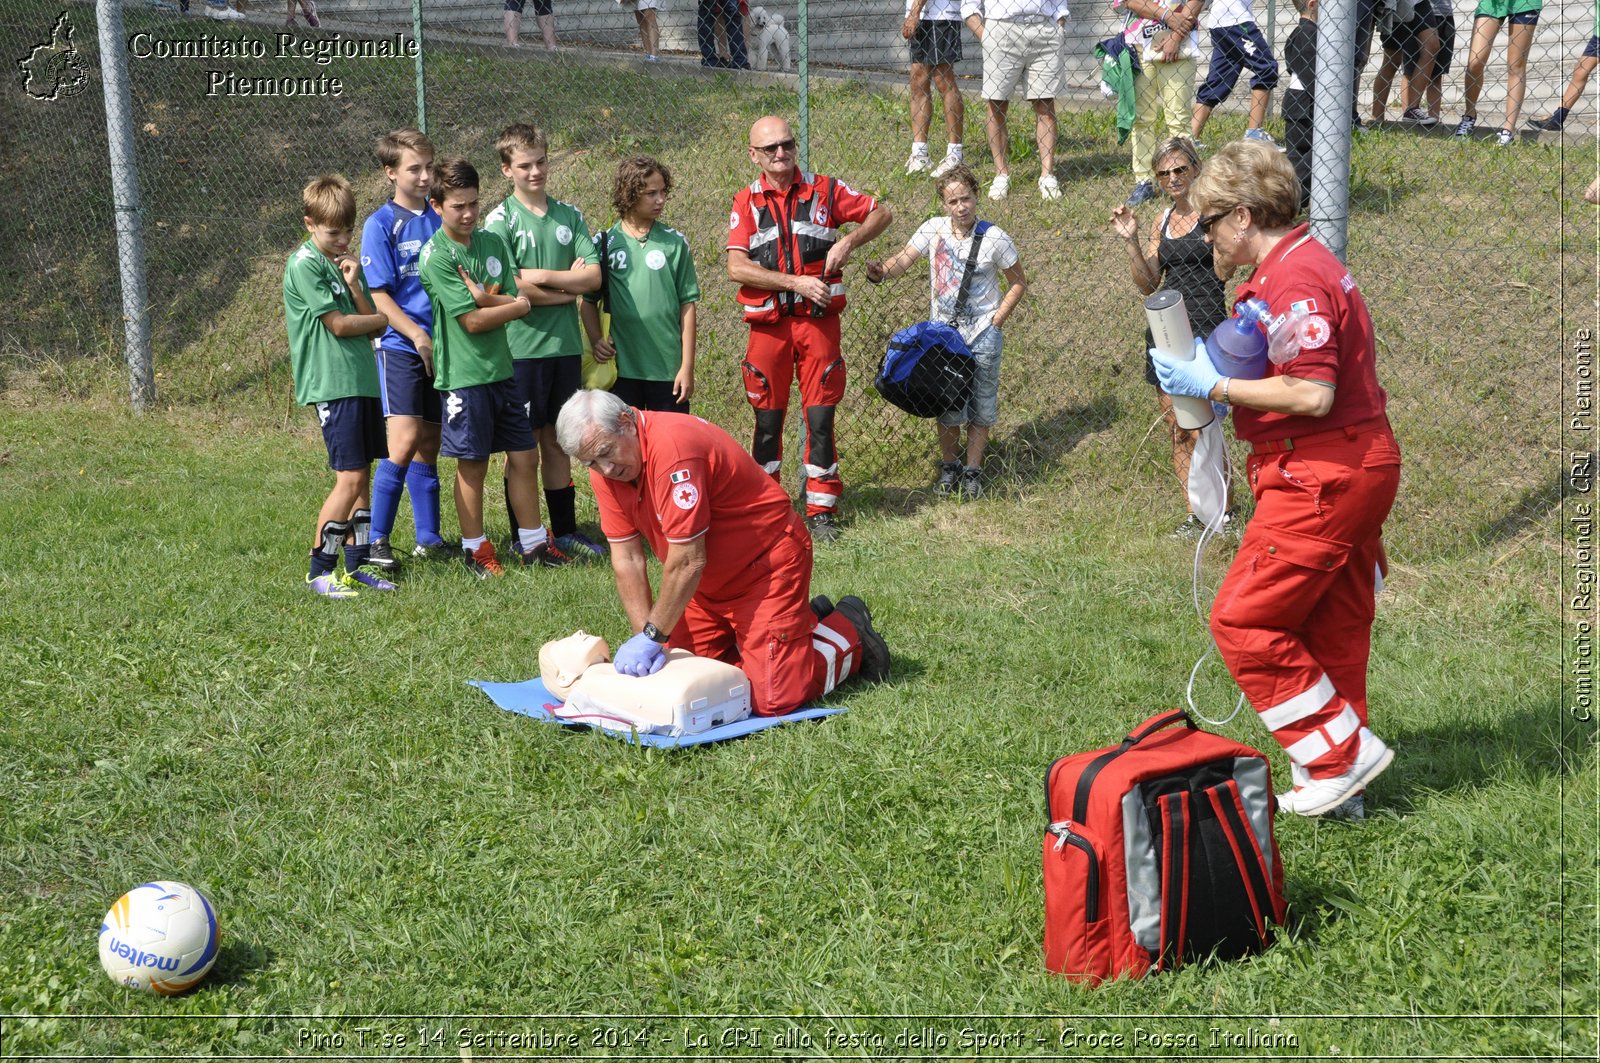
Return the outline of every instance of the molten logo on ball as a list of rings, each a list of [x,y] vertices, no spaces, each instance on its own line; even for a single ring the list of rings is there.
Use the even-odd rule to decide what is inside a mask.
[[[199,890],[180,882],[160,881],[142,884],[120,897],[108,912],[101,926],[99,948],[101,962],[108,975],[120,984],[165,995],[180,993],[196,985],[212,968],[218,953],[218,927],[213,905]]]

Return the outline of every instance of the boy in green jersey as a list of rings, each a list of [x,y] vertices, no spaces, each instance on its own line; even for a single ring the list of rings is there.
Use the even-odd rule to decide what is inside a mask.
[[[517,123],[503,129],[496,142],[503,175],[513,182],[513,194],[487,215],[484,228],[503,237],[511,251],[518,288],[534,306],[527,316],[506,326],[518,396],[526,407],[540,446],[544,497],[548,510],[551,553],[591,559],[603,555],[604,549],[577,531],[571,461],[555,439],[555,419],[562,406],[582,385],[582,333],[577,304],[583,294],[597,290],[601,280],[599,261],[582,211],[547,194],[549,163],[547,134],[532,125]],[[518,533],[517,513],[511,513],[513,537]]]
[[[433,307],[435,388],[444,393],[441,454],[457,459],[455,498],[465,566],[480,578],[504,575],[493,544],[483,535],[483,485],[491,453],[505,451],[509,500],[517,513],[537,513],[535,441],[526,412],[516,397],[505,325],[530,313],[531,300],[518,293],[510,250],[500,236],[475,227],[479,213],[479,176],[464,158],[447,158],[436,163],[428,196],[440,216],[441,227],[422,248],[419,275]],[[542,528],[524,529],[512,548],[522,564],[550,564]]]
[[[619,163],[612,198],[621,220],[600,237],[600,252],[606,256],[608,273],[606,299],[611,318],[610,340],[601,338],[596,294],[587,295],[581,313],[597,362],[617,358],[618,379],[612,391],[631,406],[647,410],[687,413],[694,388],[697,303],[701,294],[688,244],[679,232],[658,222],[673,184],[669,169],[652,158],[637,155]]]
[[[370,338],[388,328],[389,320],[374,307],[358,262],[348,252],[357,212],[350,182],[333,173],[313,179],[303,189],[304,224],[309,238],[288,258],[282,281],[295,401],[316,408],[335,481],[318,514],[306,584],[323,598],[355,598],[361,585],[382,592],[396,587],[365,564],[370,527],[369,495],[371,463],[385,454],[384,423]],[[342,546],[346,570],[343,578],[334,572]]]

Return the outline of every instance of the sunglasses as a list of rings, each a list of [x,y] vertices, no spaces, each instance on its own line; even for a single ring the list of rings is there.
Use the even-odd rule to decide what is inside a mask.
[[[1155,170],[1155,176],[1159,179],[1165,179],[1169,177],[1183,177],[1188,175],[1191,171],[1191,167],[1186,164],[1163,170]]]
[[[781,150],[792,154],[796,147],[796,139],[790,138],[767,145],[751,145],[755,150],[768,157],[773,157]]]
[[[1204,235],[1209,236],[1212,228],[1217,222],[1231,213],[1231,209],[1200,217],[1197,222],[1197,226]]]

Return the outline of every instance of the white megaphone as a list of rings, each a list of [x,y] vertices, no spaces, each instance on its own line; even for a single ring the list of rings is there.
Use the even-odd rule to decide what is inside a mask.
[[[1148,297],[1144,304],[1154,347],[1175,360],[1190,361],[1194,356],[1194,338],[1183,297],[1177,290],[1163,289]],[[1184,396],[1171,396],[1178,427],[1188,430],[1202,429],[1215,420],[1215,412],[1209,399]]]

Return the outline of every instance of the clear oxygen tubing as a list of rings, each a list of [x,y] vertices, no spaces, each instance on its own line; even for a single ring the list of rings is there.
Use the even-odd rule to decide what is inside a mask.
[[[1188,360],[1194,357],[1194,338],[1182,294],[1172,289],[1163,289],[1147,298],[1144,305],[1155,348],[1175,358]],[[1223,528],[1226,518],[1225,504],[1206,526],[1197,542],[1192,577],[1192,601],[1197,614],[1208,631],[1207,612],[1201,601],[1201,561],[1205,547]],[[1207,399],[1173,396],[1174,415],[1180,427],[1190,430],[1203,430],[1216,419],[1215,409]],[[1200,669],[1214,649],[1214,642],[1208,640],[1207,648],[1190,672],[1185,695],[1191,713],[1206,723],[1220,728],[1235,717],[1245,700],[1242,691],[1232,712],[1222,720],[1213,720],[1201,713],[1194,702],[1194,684]],[[1223,462],[1221,498],[1226,499],[1231,485],[1231,459]]]
[[[1192,569],[1192,601],[1196,614],[1201,620],[1203,629],[1209,634],[1208,612],[1201,596],[1202,576],[1201,563],[1205,548],[1225,527],[1227,509],[1225,505],[1204,528],[1197,542]],[[1194,699],[1194,686],[1201,668],[1216,649],[1214,641],[1208,637],[1205,650],[1190,671],[1184,697],[1191,714],[1207,724],[1219,728],[1231,722],[1245,704],[1245,694],[1241,691],[1231,713],[1219,720],[1212,719],[1199,710]],[[1229,460],[1224,462],[1221,476],[1222,492],[1221,497],[1228,498],[1232,477],[1231,455]]]

